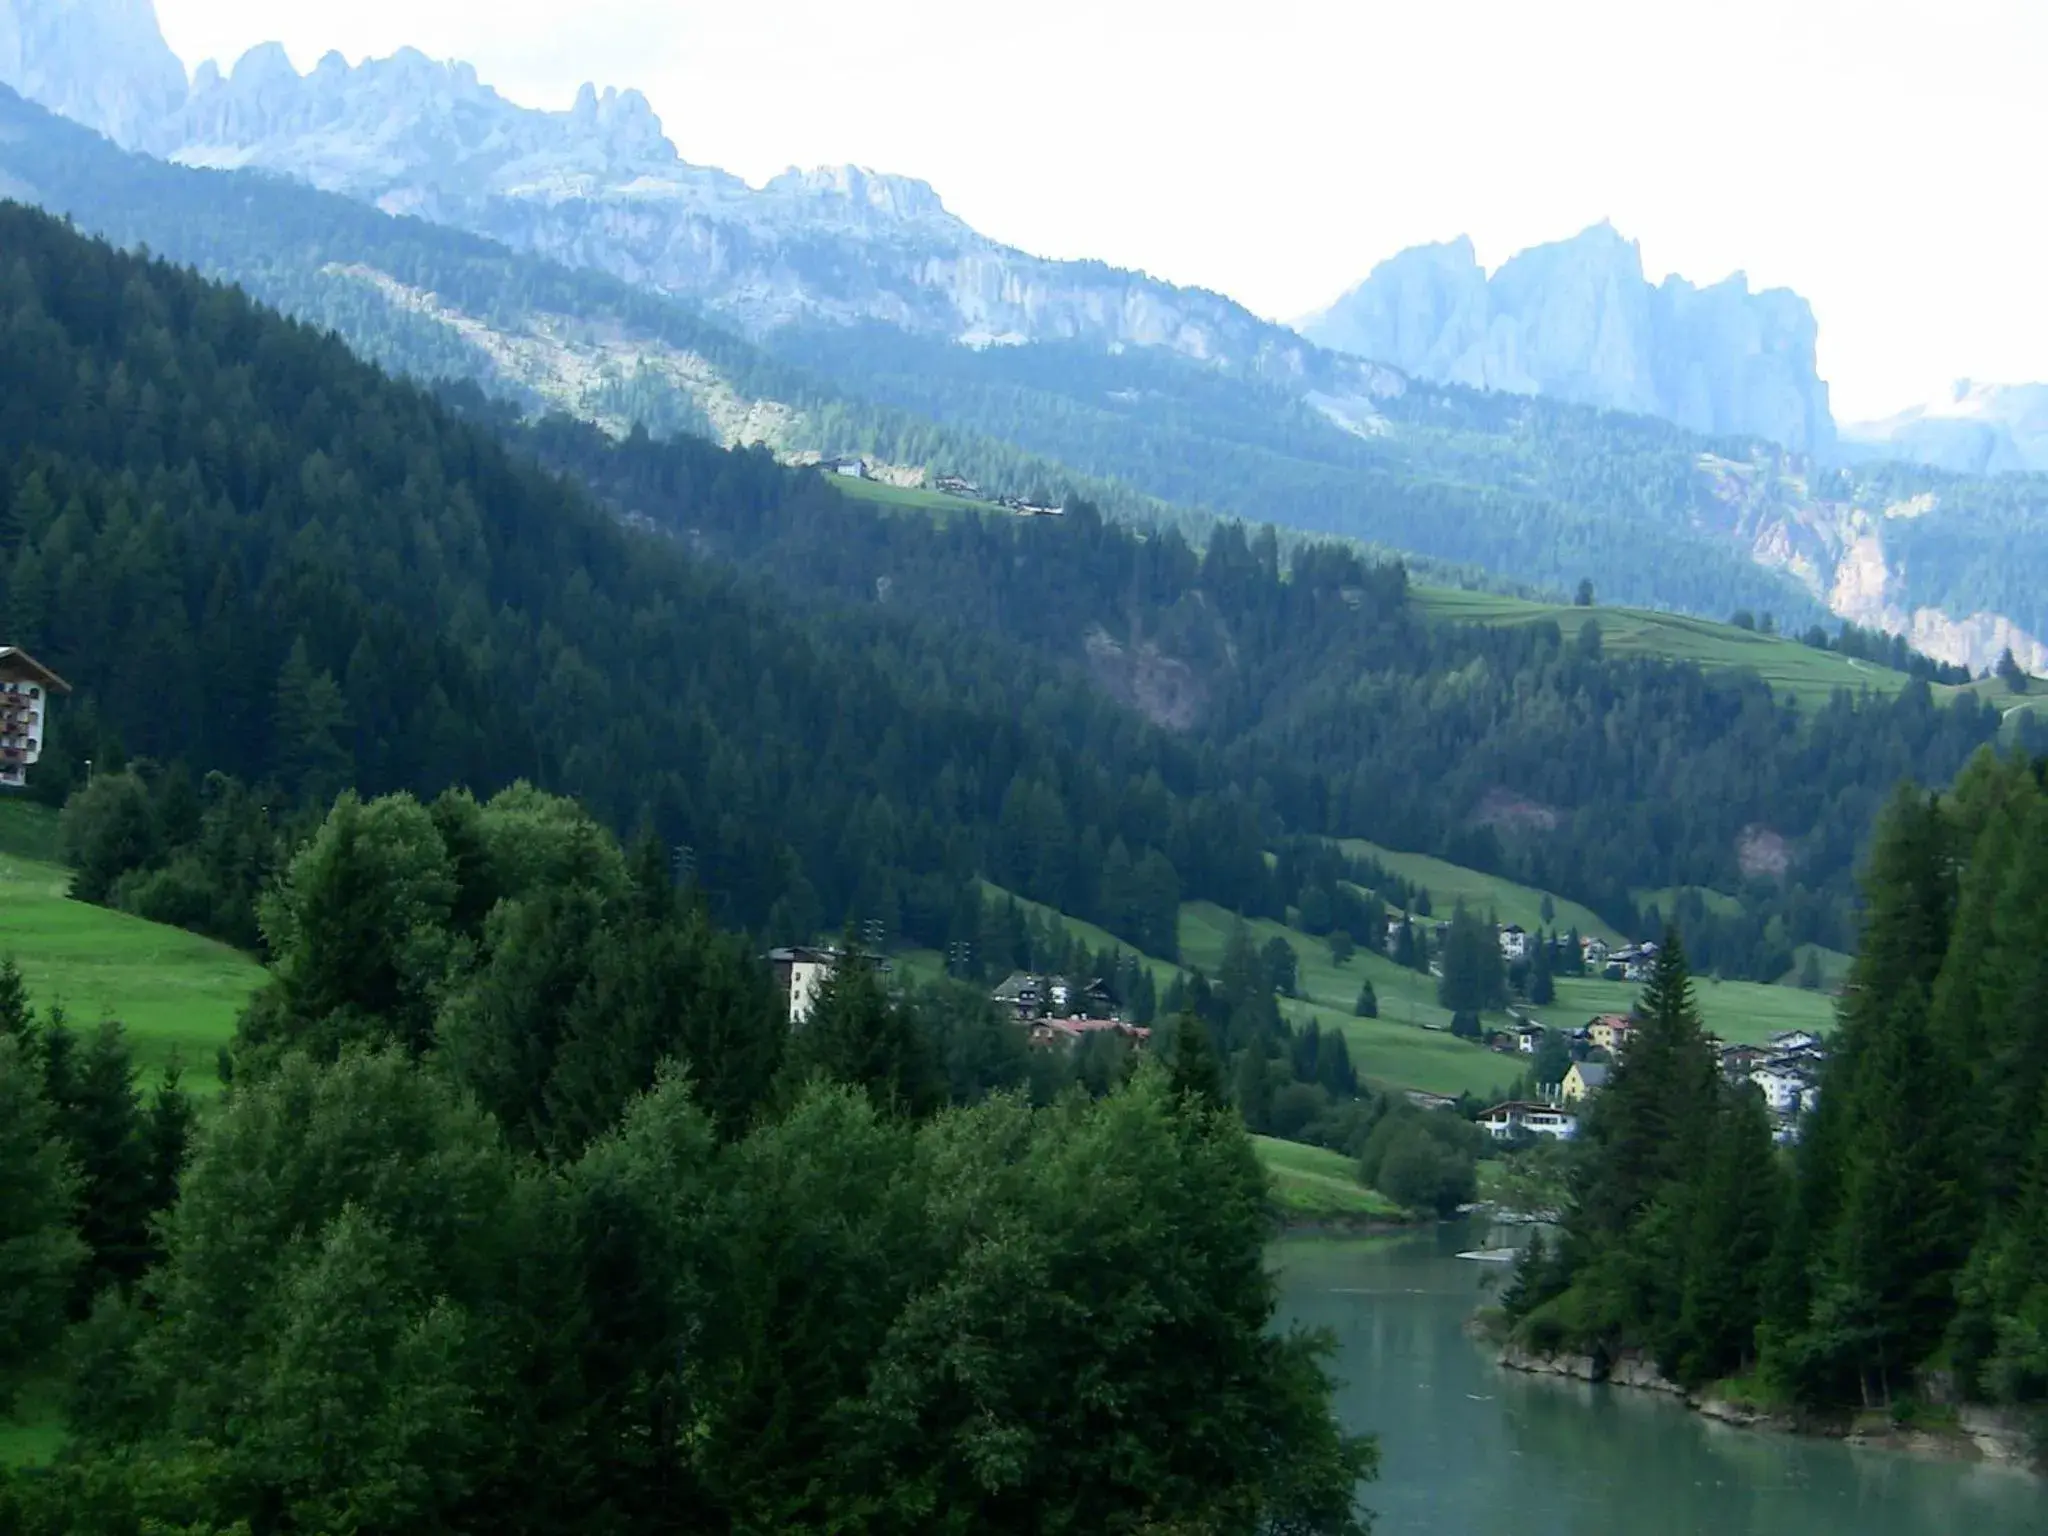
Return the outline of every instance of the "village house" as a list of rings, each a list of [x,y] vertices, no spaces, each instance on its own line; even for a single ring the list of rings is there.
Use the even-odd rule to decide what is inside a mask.
[[[1101,979],[1093,979],[1084,984],[1073,983],[1067,977],[1021,972],[1012,973],[992,991],[990,999],[1013,1013],[1019,1021],[1030,1021],[1044,1016],[1061,1017],[1077,1012],[1085,1016],[1108,1016],[1113,1004]]]
[[[856,456],[835,456],[820,460],[818,467],[821,472],[863,480],[870,478],[869,466],[863,458]]]
[[[1529,954],[1529,934],[1521,926],[1512,924],[1498,930],[1498,940],[1503,960],[1511,964],[1526,961]]]
[[[38,761],[47,732],[47,718],[50,701],[58,695],[71,692],[68,683],[19,648],[0,645],[0,786],[19,788],[25,785],[27,769]]]
[[[1647,981],[1653,968],[1660,947],[1651,941],[1613,951],[1607,955],[1603,973],[1610,978],[1636,982]]]
[[[1606,1015],[1595,1019],[1587,1026],[1587,1038],[1590,1045],[1617,1057],[1625,1051],[1637,1025],[1626,1015]]]
[[[769,950],[767,958],[786,1005],[788,1019],[792,1026],[803,1024],[813,1011],[820,988],[833,973],[841,955],[836,949],[795,946]]]
[[[1597,973],[1604,969],[1608,962],[1610,954],[1610,949],[1606,942],[1597,936],[1583,936],[1580,941],[1581,955],[1586,970]]]
[[[981,494],[980,486],[957,475],[944,475],[938,477],[934,483],[934,487],[939,493],[968,498],[979,498]]]
[[[1768,1042],[1771,1053],[1782,1055],[1800,1054],[1819,1051],[1823,1044],[1821,1037],[1807,1030],[1794,1030],[1772,1034]]]
[[[1578,1104],[1606,1086],[1610,1076],[1610,1068],[1602,1064],[1575,1062],[1565,1076],[1560,1091],[1560,1100],[1567,1105]]]
[[[1478,1121],[1495,1140],[1509,1140],[1527,1136],[1545,1136],[1558,1140],[1569,1140],[1575,1136],[1578,1124],[1577,1115],[1555,1104],[1526,1101],[1513,1101],[1490,1108]]]
[[[1520,1054],[1533,1055],[1539,1051],[1547,1037],[1548,1031],[1541,1024],[1525,1021],[1514,1027],[1513,1033],[1516,1049]]]
[[[1720,1047],[1718,1058],[1723,1075],[1730,1083],[1746,1080],[1757,1067],[1770,1058],[1771,1053],[1759,1047],[1739,1044]]]
[[[1814,1074],[1804,1063],[1775,1058],[1753,1069],[1748,1079],[1762,1091],[1767,1106],[1775,1116],[1793,1118],[1812,1109],[1818,1098],[1818,1085]]]

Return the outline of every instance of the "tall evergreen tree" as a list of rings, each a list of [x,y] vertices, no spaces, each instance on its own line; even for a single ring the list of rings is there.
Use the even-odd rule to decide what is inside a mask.
[[[933,1112],[942,1100],[943,1084],[931,1045],[913,1013],[890,998],[883,986],[877,960],[863,952],[850,930],[842,942],[842,953],[815,998],[810,1015],[790,1032],[787,1061],[798,1082],[816,1077],[861,1089],[877,1107],[891,1113],[919,1116]]]
[[[1724,1091],[1712,1128],[1706,1160],[1689,1177],[1684,1196],[1685,1221],[1682,1292],[1676,1326],[1665,1357],[1675,1379],[1697,1386],[1746,1368],[1755,1358],[1772,1257],[1785,1205],[1785,1191],[1761,1094],[1747,1083]]]
[[[42,1087],[40,1071],[16,1037],[0,1034],[0,1413],[8,1412],[25,1377],[46,1359],[62,1337],[67,1298],[88,1251],[73,1227],[78,1185]]]

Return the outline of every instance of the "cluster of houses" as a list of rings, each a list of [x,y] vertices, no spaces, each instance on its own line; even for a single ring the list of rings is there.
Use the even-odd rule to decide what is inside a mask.
[[[1538,1135],[1566,1141],[1577,1135],[1579,1109],[1609,1083],[1613,1062],[1623,1059],[1639,1025],[1627,1016],[1608,1014],[1562,1034],[1575,1056],[1561,1083],[1542,1087],[1540,1099],[1511,1101],[1491,1107],[1478,1121],[1496,1140],[1516,1140]],[[1815,1108],[1826,1051],[1822,1038],[1803,1029],[1774,1034],[1764,1046],[1732,1045],[1709,1037],[1724,1077],[1731,1083],[1750,1082],[1759,1090],[1772,1117],[1774,1138],[1781,1143],[1797,1140],[1801,1120]],[[1545,1026],[1524,1020],[1495,1037],[1495,1048],[1534,1054],[1549,1036]],[[1590,1059],[1595,1051],[1607,1057],[1604,1062]]]
[[[1063,510],[1061,506],[1038,504],[1010,495],[988,495],[976,484],[957,475],[944,475],[936,478],[931,488],[942,494],[986,503],[1023,516],[1059,516]],[[864,457],[853,455],[836,455],[821,458],[816,466],[822,473],[867,481],[876,478],[873,468]]]
[[[1654,966],[1659,947],[1654,941],[1617,947],[1596,936],[1585,935],[1579,941],[1583,974],[1617,981],[1646,982]],[[1495,931],[1503,962],[1512,965],[1529,961],[1541,937],[1517,924],[1496,925]],[[1404,921],[1414,925],[1414,920],[1404,914],[1390,914],[1386,921],[1385,948],[1392,952]],[[1448,933],[1449,923],[1437,920],[1423,929],[1434,943],[1441,945]]]
[[[1057,976],[1015,971],[993,990],[990,998],[1027,1030],[1027,1041],[1036,1048],[1059,1048],[1071,1051],[1093,1035],[1111,1035],[1138,1049],[1149,1043],[1151,1029],[1128,1022],[1117,1013],[1107,991],[1100,979],[1081,983]]]
[[[1060,976],[1015,972],[993,990],[990,998],[1025,1030],[1028,1042],[1035,1047],[1072,1050],[1091,1035],[1110,1034],[1135,1048],[1146,1046],[1152,1031],[1122,1019],[1101,980],[1079,983]],[[791,1026],[800,1027],[812,1016],[822,987],[845,957],[839,948],[825,946],[788,946],[769,950],[765,956],[784,1001]],[[877,957],[874,963],[886,975],[892,969],[888,960]]]

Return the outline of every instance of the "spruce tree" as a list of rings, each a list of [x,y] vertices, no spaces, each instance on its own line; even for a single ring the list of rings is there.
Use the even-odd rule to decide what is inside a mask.
[[[1190,1006],[1177,1014],[1172,1034],[1169,1082],[1176,1097],[1219,1109],[1226,1101],[1221,1070],[1205,1023]]]
[[[0,1416],[8,1413],[25,1376],[39,1365],[62,1337],[68,1293],[87,1253],[73,1226],[78,1186],[34,1064],[17,1038],[0,1034]]]
[[[1856,1079],[1844,1085],[1853,1131],[1840,1172],[1839,1206],[1834,1221],[1817,1241],[1811,1328],[1804,1353],[1823,1381],[1854,1384],[1866,1406],[1889,1402],[1910,1384],[1910,1373],[1940,1341],[1949,1321],[1955,1282],[1967,1253],[1977,1208],[1963,1147],[1969,1121],[1967,1081],[1933,1042],[1925,988],[1909,982],[1886,1014],[1866,1013]]]
[[[1546,935],[1537,943],[1529,981],[1529,1000],[1534,1007],[1546,1007],[1554,1004],[1556,996],[1553,974],[1552,943]]]
[[[1683,1281],[1678,1322],[1667,1358],[1676,1379],[1695,1386],[1745,1368],[1752,1361],[1785,1198],[1768,1117],[1760,1093],[1749,1084],[1725,1091],[1712,1130],[1708,1156],[1688,1183]]]
[[[809,1016],[789,1034],[788,1061],[798,1080],[818,1077],[860,1088],[880,1110],[916,1117],[932,1113],[943,1104],[943,1083],[931,1045],[915,1013],[888,997],[876,961],[860,951],[850,931],[834,968],[820,987]]]
[[[80,1180],[80,1232],[91,1254],[78,1280],[73,1299],[74,1314],[82,1316],[98,1291],[138,1280],[153,1254],[150,1225],[157,1188],[131,1054],[120,1026],[109,1021],[94,1032],[76,1052],[74,1065],[53,1105],[60,1131]]]

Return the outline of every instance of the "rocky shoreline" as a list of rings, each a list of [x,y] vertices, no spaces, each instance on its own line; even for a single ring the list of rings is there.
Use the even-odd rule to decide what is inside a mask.
[[[1605,1361],[1586,1354],[1540,1354],[1511,1343],[1501,1349],[1497,1362],[1505,1369],[1659,1393],[1680,1399],[1689,1409],[1723,1424],[1821,1437],[1924,1456],[1937,1456],[2007,1466],[2039,1476],[2048,1475],[2038,1450],[2035,1429],[2023,1415],[1984,1405],[1956,1405],[1953,1427],[1899,1427],[1878,1414],[1835,1419],[1812,1415],[1772,1413],[1744,1404],[1689,1392],[1662,1375],[1651,1361],[1631,1353]]]

